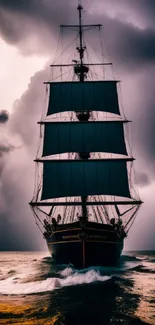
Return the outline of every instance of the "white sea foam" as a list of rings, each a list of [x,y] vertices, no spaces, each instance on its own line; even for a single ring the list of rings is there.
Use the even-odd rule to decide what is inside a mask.
[[[103,281],[107,281],[112,277],[108,276],[103,276],[99,274],[100,273],[92,269],[83,274],[77,272],[73,272],[72,269],[68,268],[60,272],[63,277],[65,273],[71,275],[67,275],[63,278],[47,278],[46,280],[33,282],[23,283],[18,283],[14,278],[14,277],[4,280],[0,281],[0,294],[12,294],[12,295],[41,293],[43,292],[47,292],[64,287],[82,284],[86,284],[91,283],[98,281],[105,282]]]
[[[76,270],[70,266],[66,267],[62,270],[57,273],[55,277],[49,277],[49,274],[53,272],[55,273],[53,266],[48,263],[46,266],[46,261],[42,260],[42,256],[38,255],[36,260],[36,255],[32,254],[17,254],[11,259],[12,255],[8,255],[2,260],[0,264],[1,268],[0,285],[0,294],[16,294],[14,295],[23,294],[29,294],[40,293],[50,291],[64,287],[83,284],[87,284],[99,281],[103,282],[108,280],[119,273],[128,271],[133,269],[139,265],[139,263],[135,261],[121,261],[117,267],[92,267],[82,270]]]
[[[70,275],[74,273],[74,270],[70,267],[68,267],[58,273],[60,274],[60,275],[64,277],[70,276]]]

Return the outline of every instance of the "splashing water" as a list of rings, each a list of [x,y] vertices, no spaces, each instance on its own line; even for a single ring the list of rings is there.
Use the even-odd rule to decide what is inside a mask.
[[[1,280],[0,287],[0,294],[11,294],[15,295],[24,294],[29,294],[47,292],[64,287],[82,284],[86,284],[98,281],[106,281],[110,279],[112,277],[108,276],[101,276],[98,272],[94,270],[90,270],[85,273],[86,274],[82,274],[75,272],[74,272],[70,269],[67,268],[61,272],[60,271],[60,275],[64,277],[62,278],[47,278],[46,280],[33,282],[23,283],[18,283],[16,279],[17,278],[11,277],[9,278],[2,281]]]
[[[82,270],[76,270],[73,268],[64,266],[64,268],[60,270],[56,269],[54,270],[54,266],[47,257],[43,258],[34,259],[33,254],[29,255],[21,260],[17,256],[11,264],[11,258],[8,258],[8,263],[5,262],[5,268],[3,268],[3,276],[1,276],[0,287],[0,294],[5,295],[20,295],[40,293],[53,291],[64,287],[81,285],[82,284],[87,284],[97,282],[105,282],[111,280],[117,273],[132,269],[137,266],[136,262],[129,261],[124,263],[118,267],[92,267]]]

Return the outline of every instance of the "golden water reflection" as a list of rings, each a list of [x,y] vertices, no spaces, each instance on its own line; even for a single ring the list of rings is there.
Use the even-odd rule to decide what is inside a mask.
[[[155,298],[155,276],[151,274],[143,274],[143,276],[141,275],[136,275],[136,283],[135,288],[140,295],[141,298],[140,299],[139,305],[136,312],[136,316],[137,316],[143,321],[147,322],[148,324],[155,325],[155,309],[152,303]]]
[[[63,325],[63,318],[60,313],[60,312],[55,313],[55,315],[48,315],[48,305],[47,300],[37,296],[18,297],[18,298],[11,296],[13,297],[6,297],[0,298],[0,325],[11,325],[9,324],[18,325]]]
[[[155,325],[155,274],[153,270],[154,270],[154,264],[152,264],[152,272],[148,273],[142,272],[144,273],[134,272],[132,274],[132,278],[134,281],[134,286],[127,290],[130,290],[131,294],[136,294],[139,298],[139,302],[135,312],[135,316],[139,318],[142,321],[146,323],[151,325]],[[149,269],[151,267],[150,263],[149,265]]]

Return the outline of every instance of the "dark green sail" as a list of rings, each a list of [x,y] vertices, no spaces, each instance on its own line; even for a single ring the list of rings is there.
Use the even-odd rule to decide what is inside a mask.
[[[84,111],[88,110],[93,111],[102,111],[120,115],[119,108],[117,90],[117,81],[113,80],[108,81],[85,81],[84,83],[76,82],[54,82],[50,83],[50,93],[49,104],[48,108],[47,115],[69,111]]]
[[[73,122],[60,122],[44,123],[45,132],[44,133],[43,156],[71,152],[103,152],[127,155],[127,152],[124,138],[123,121],[92,121],[80,123],[78,122]]]

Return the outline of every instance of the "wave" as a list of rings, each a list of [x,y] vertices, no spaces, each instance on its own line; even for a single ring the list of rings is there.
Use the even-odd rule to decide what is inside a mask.
[[[140,266],[135,267],[134,271],[135,270],[138,271],[138,272],[148,274],[146,273],[151,274],[155,274],[155,269],[150,269],[142,265]]]
[[[2,272],[1,270],[0,275],[0,281],[5,280],[15,275],[16,274],[16,270],[11,269],[11,270],[4,272],[5,271]]]
[[[87,272],[82,274],[78,272],[76,272],[70,268],[68,268],[60,272],[60,274],[61,278],[55,277],[57,278],[47,278],[46,280],[26,283],[17,283],[16,279],[14,278],[10,278],[0,282],[0,294],[5,295],[18,295],[29,294],[42,293],[51,291],[62,288],[63,287],[79,285],[83,284],[87,284],[95,282],[102,282],[107,281],[111,279],[111,276],[102,275],[98,272],[95,270],[87,270]]]
[[[0,294],[13,295],[19,295],[41,293],[52,291],[61,288],[69,286],[74,286],[83,284],[87,284],[97,282],[105,282],[109,280],[118,276],[122,277],[121,276],[122,273],[132,271],[130,270],[140,271],[141,267],[140,262],[136,257],[124,255],[121,258],[119,263],[114,267],[100,267],[100,266],[85,268],[87,269],[79,270],[75,269],[72,265],[62,265],[56,266],[51,257],[37,258],[33,257],[30,264],[30,259],[24,260],[24,263],[19,263],[19,258],[15,264],[14,260],[11,266],[10,263],[6,265],[3,271],[3,278],[1,275],[0,288]]]
[[[153,263],[155,263],[155,258],[149,257],[148,262]]]
[[[34,281],[29,275],[28,279],[25,273],[25,280],[23,274],[18,278],[13,276],[6,279],[0,281],[0,294],[7,295],[17,295],[30,294],[43,293],[53,291],[64,287],[73,286],[98,282],[104,282],[108,281],[113,278],[115,278],[116,274],[127,271],[132,270],[136,268],[135,263],[129,262],[122,266],[116,267],[92,267],[85,269],[81,270],[77,270],[71,267],[66,267],[63,269],[56,273],[54,277],[48,277],[45,279]]]
[[[120,257],[120,261],[125,261],[123,262],[127,261],[131,261],[134,262],[135,261],[139,261],[143,259],[146,259],[146,255],[145,257],[137,256],[127,255],[123,255]]]

